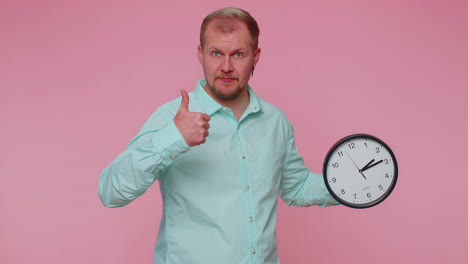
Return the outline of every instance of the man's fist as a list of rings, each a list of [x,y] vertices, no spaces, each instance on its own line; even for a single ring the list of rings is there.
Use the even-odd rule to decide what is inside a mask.
[[[208,135],[208,130],[210,126],[208,122],[211,118],[205,113],[190,112],[189,107],[189,96],[185,90],[181,90],[182,99],[180,107],[175,117],[174,118],[174,122],[179,131],[182,135],[186,142],[190,147],[198,145],[205,143],[206,139]]]

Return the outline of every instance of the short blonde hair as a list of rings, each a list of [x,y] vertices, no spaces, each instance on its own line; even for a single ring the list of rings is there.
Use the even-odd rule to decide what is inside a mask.
[[[230,18],[237,19],[245,23],[251,35],[252,39],[252,44],[255,51],[258,46],[258,39],[260,32],[258,25],[255,19],[246,11],[239,8],[227,7],[228,8],[223,8],[213,12],[207,16],[205,18],[202,23],[200,33],[200,44],[202,48],[204,46],[205,38],[205,32],[207,27],[209,23],[216,19],[223,18]],[[223,31],[231,31],[235,30],[235,28],[227,26],[221,26],[223,29]]]

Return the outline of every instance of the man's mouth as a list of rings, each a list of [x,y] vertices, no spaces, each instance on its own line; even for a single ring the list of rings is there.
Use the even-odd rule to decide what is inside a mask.
[[[236,80],[236,78],[224,77],[219,77],[218,79],[224,82],[232,82]]]

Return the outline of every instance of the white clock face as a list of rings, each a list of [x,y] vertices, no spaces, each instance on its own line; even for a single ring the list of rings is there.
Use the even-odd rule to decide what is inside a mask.
[[[366,208],[377,204],[384,200],[391,192],[396,183],[397,175],[397,165],[394,155],[385,143],[369,135],[353,135],[342,140],[328,153],[324,166],[324,174],[327,186],[334,197],[340,202],[348,206],[358,208]]]

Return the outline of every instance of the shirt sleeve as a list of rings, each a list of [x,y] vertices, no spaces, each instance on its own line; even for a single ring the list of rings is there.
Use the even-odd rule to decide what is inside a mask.
[[[103,204],[108,207],[120,207],[128,204],[141,195],[144,194],[154,181],[163,175],[166,169],[173,161],[178,156],[189,150],[189,147],[175,125],[172,119],[168,120],[164,119],[164,115],[157,110],[147,121],[138,134],[130,143],[124,152],[119,155],[111,164],[102,171],[99,182],[99,195]]]
[[[280,197],[290,206],[306,207],[314,205],[318,205],[322,207],[330,206],[339,204],[329,193],[325,185],[322,175],[311,171],[305,167],[303,159],[299,154],[295,143],[294,134],[292,127],[288,122],[287,138],[286,147],[287,149],[280,186]]]

